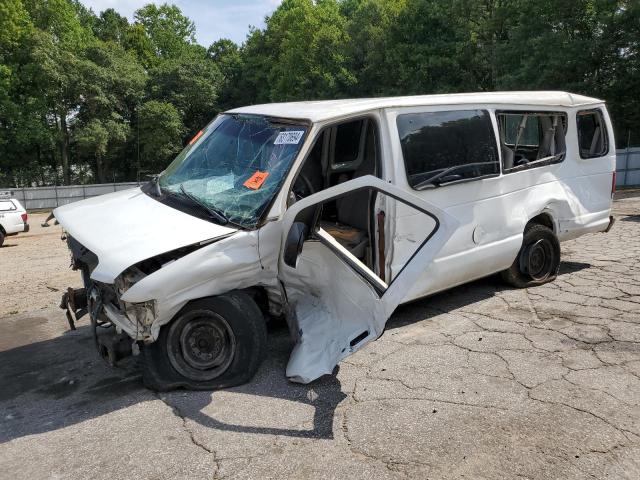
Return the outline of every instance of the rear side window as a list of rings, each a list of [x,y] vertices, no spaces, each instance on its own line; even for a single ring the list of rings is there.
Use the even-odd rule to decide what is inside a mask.
[[[557,163],[563,160],[566,152],[566,139],[567,118],[566,114],[561,112],[499,111],[496,114],[499,129],[503,168],[505,173]]]
[[[607,154],[609,149],[606,125],[602,113],[599,109],[580,111],[577,114],[577,122],[578,138],[580,155],[582,159],[601,157]]]
[[[420,190],[453,182],[475,179],[499,173],[499,162],[496,142],[489,113],[483,110],[460,110],[428,113],[403,114],[397,117],[397,125],[409,184],[416,190]]]
[[[13,202],[9,200],[0,200],[0,211],[10,211],[15,210],[17,209]]]

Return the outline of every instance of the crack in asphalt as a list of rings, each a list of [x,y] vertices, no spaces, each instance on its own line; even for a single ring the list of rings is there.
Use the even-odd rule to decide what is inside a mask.
[[[216,466],[216,470],[213,476],[214,479],[219,478],[220,466],[216,451],[197,439],[194,432],[189,428],[188,419],[181,411],[178,406],[172,404],[164,397],[157,392],[154,392],[156,398],[166,405],[176,417],[180,419],[182,423],[182,427],[186,434],[187,434],[190,441],[193,445],[199,448],[208,454],[213,456],[213,460]]]

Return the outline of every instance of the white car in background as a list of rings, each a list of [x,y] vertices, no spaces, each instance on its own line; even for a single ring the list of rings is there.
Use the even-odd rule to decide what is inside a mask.
[[[3,245],[5,237],[8,236],[15,235],[21,232],[29,232],[28,215],[25,209],[17,199],[0,197],[0,247]]]

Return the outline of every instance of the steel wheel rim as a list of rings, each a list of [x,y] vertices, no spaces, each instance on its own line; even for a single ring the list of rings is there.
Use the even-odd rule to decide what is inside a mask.
[[[526,269],[529,276],[536,281],[542,281],[549,277],[553,261],[554,254],[552,246],[548,240],[540,239],[528,247],[526,253]]]
[[[167,341],[167,349],[170,362],[175,369],[182,375],[195,381],[211,380],[217,378],[227,370],[235,355],[236,347],[236,340],[235,335],[226,319],[217,313],[205,310],[190,312],[171,325]]]

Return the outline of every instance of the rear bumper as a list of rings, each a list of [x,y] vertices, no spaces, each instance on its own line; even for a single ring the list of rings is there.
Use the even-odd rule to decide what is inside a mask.
[[[27,222],[26,224],[25,222],[23,232],[25,232],[25,233],[30,231],[30,226]]]

